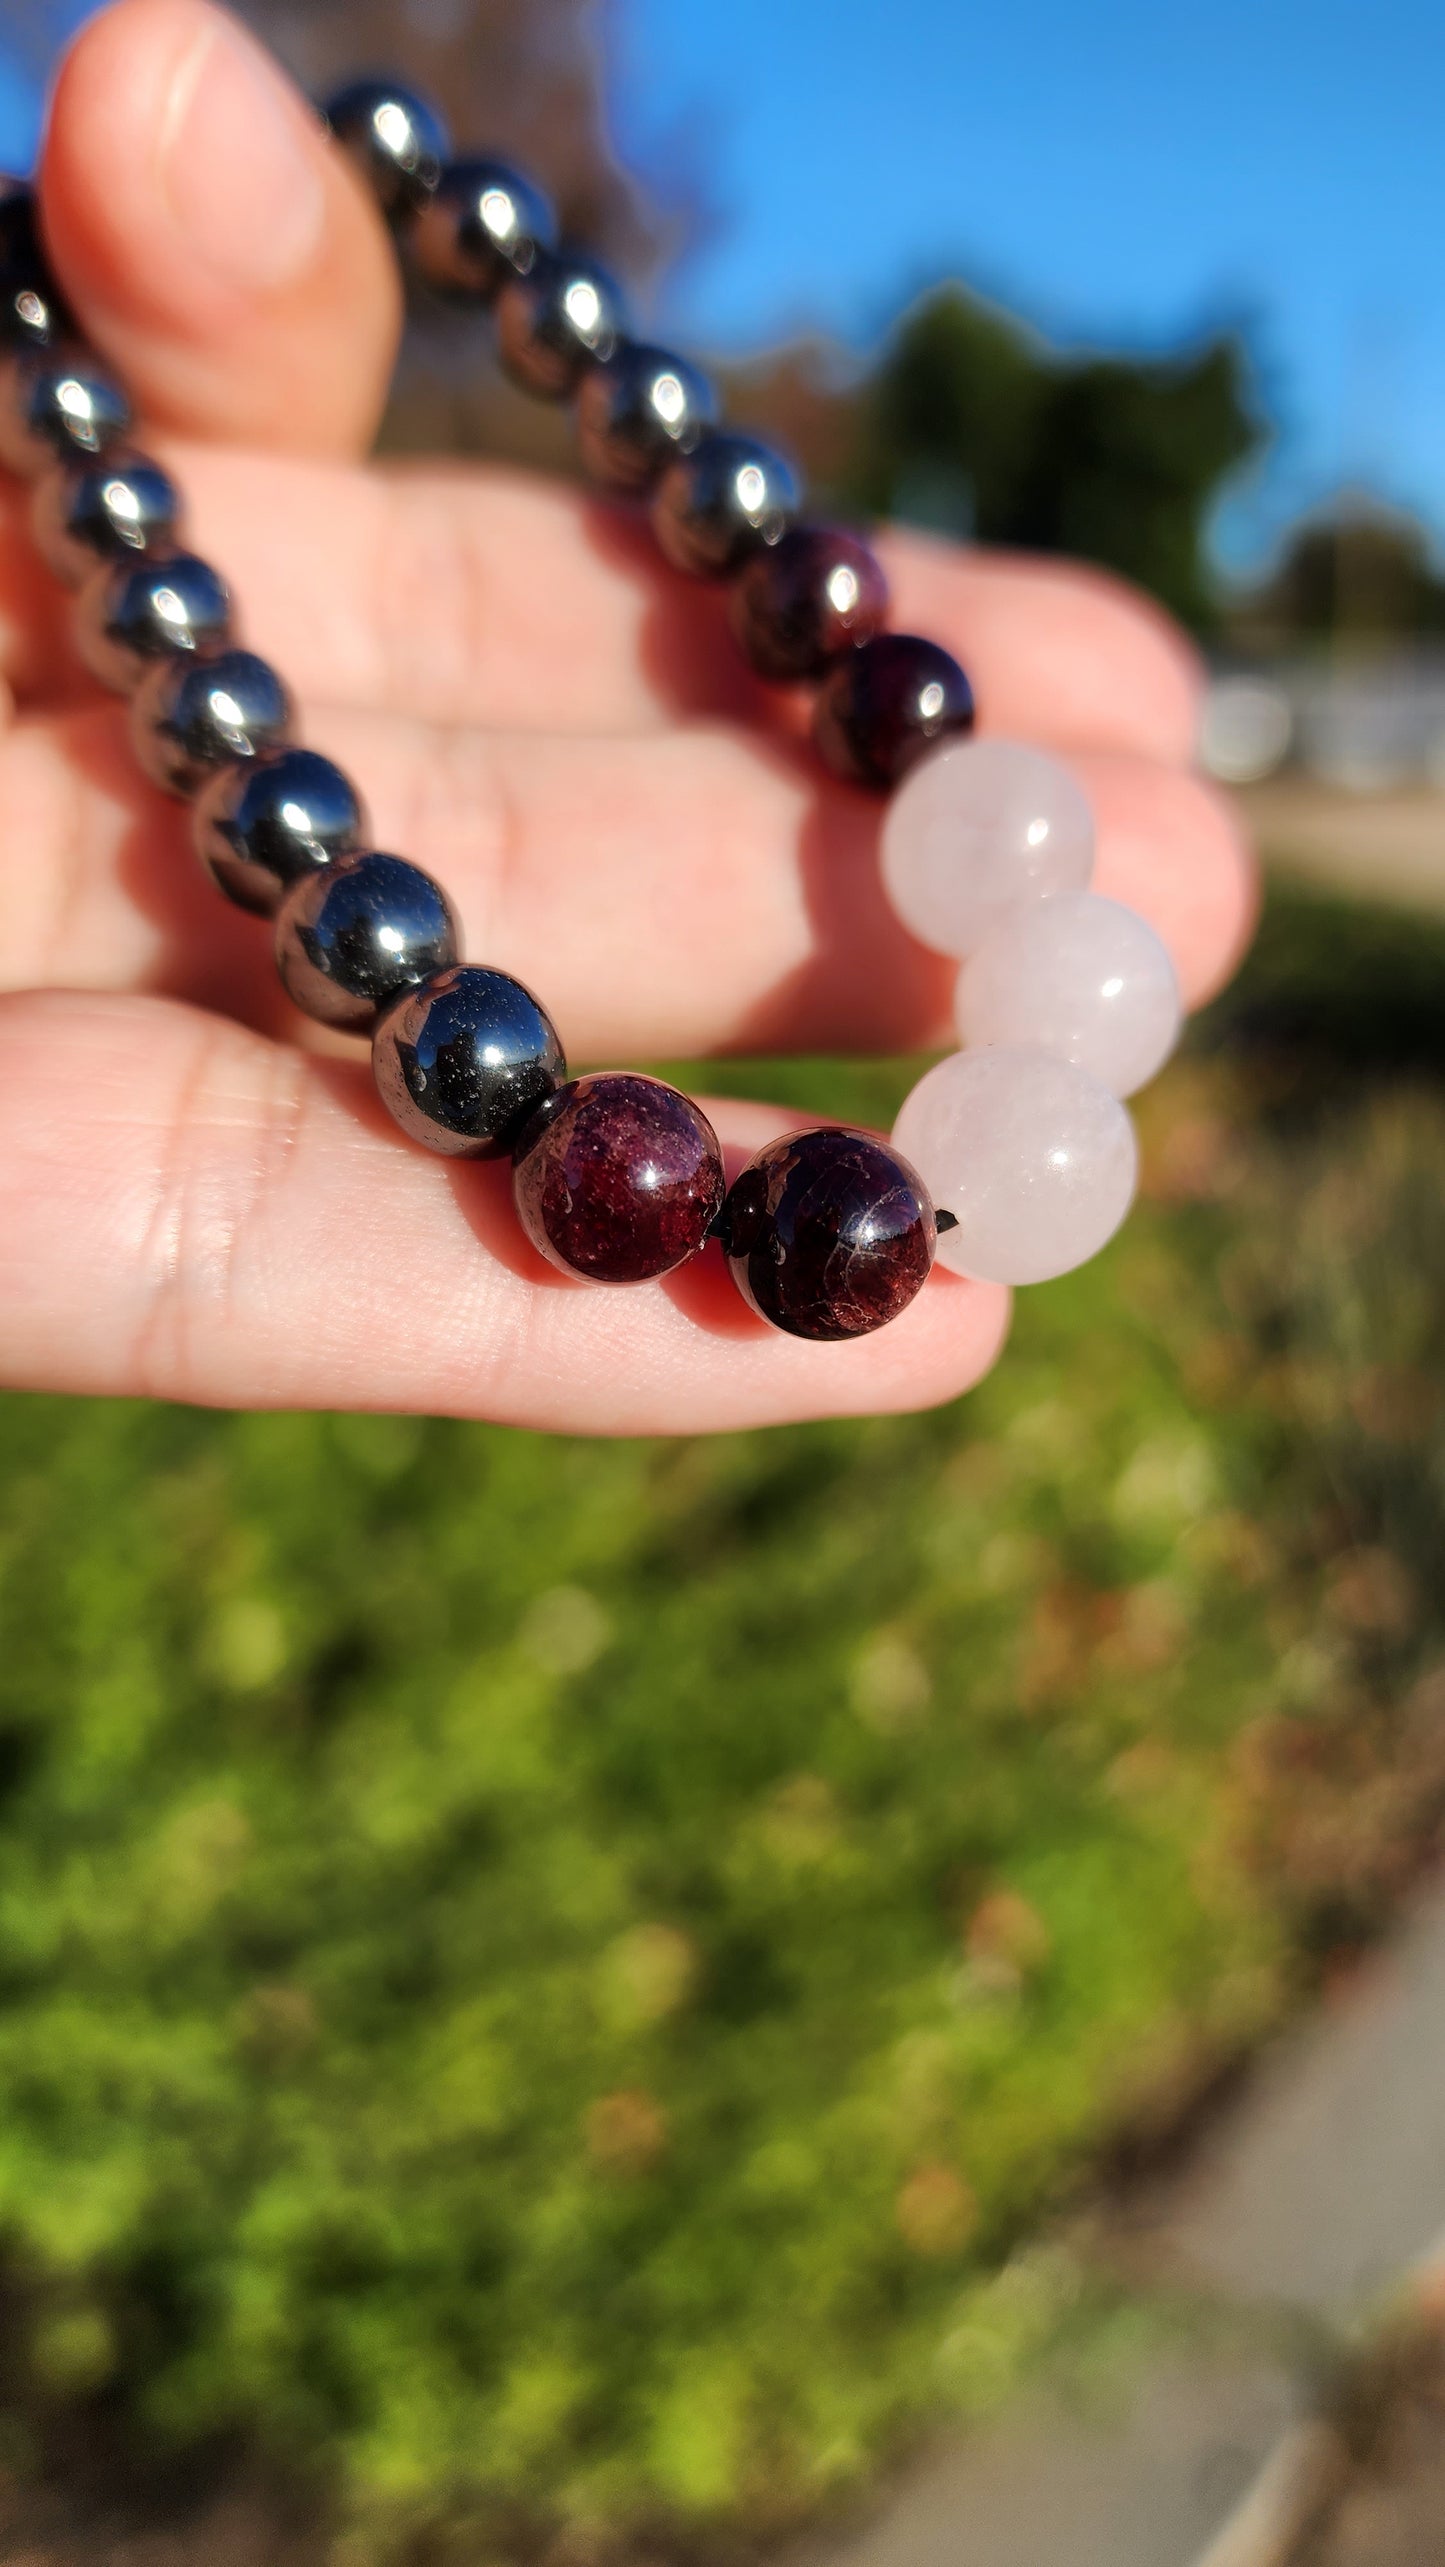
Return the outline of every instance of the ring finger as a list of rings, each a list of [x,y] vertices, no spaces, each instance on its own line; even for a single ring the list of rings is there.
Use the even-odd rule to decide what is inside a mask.
[[[307,734],[358,778],[372,809],[374,839],[425,864],[446,886],[462,917],[467,953],[499,963],[540,990],[577,1058],[792,1049],[895,1050],[945,1040],[953,966],[916,945],[888,908],[877,871],[878,806],[819,777],[807,757],[718,727],[591,739],[455,730],[331,711],[317,714]],[[0,737],[0,795],[7,819],[0,859],[0,984],[163,990],[270,1027],[283,1022],[264,933],[219,900],[189,854],[186,815],[136,775],[120,714],[109,706],[20,721]],[[1093,755],[1075,761],[1099,819],[1098,887],[1142,911],[1172,948],[1186,1000],[1195,1004],[1224,978],[1249,928],[1255,894],[1248,854],[1224,805],[1197,780],[1135,758]]]

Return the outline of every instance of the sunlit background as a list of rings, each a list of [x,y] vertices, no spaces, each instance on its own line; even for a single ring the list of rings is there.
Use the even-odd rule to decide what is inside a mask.
[[[1438,1852],[1445,1780],[1445,572],[1445,262],[1439,250],[1445,19],[1411,0],[1227,0],[1193,13],[1127,0],[909,12],[859,1],[256,0],[250,14],[314,90],[366,63],[403,66],[445,100],[459,135],[526,158],[667,327],[720,365],[734,408],[793,446],[830,505],[1102,561],[1188,622],[1212,664],[1204,757],[1262,831],[1271,891],[1258,955],[1142,1105],[1144,1198],[1126,1234],[1087,1272],[1024,1297],[1007,1365],[955,1411],[697,1443],[593,1447],[424,1420],[208,1416],[118,1403],[0,1401],[0,2542],[51,2567],[261,2567],[706,2567],[860,2503],[932,2433],[969,2434],[1059,2364],[1119,2384],[1199,2318],[1178,2273],[1109,2247],[1109,2215],[1190,2139],[1263,2042],[1354,1973]],[[476,331],[416,310],[385,439],[575,468],[564,423],[505,392]],[[711,1082],[885,1125],[916,1064],[783,1062],[709,1068]],[[0,159],[29,161],[48,67],[78,9],[10,4],[0,28]]]
[[[1061,345],[1163,352],[1226,325],[1245,328],[1275,435],[1267,464],[1226,513],[1228,557],[1252,567],[1295,515],[1358,483],[1438,524],[1445,515],[1445,270],[1439,256],[1439,100],[1445,80],[1445,22],[1427,0],[1383,0],[1365,17],[1345,0],[1223,0],[1207,11],[1166,10],[1135,0],[1083,12],[1060,0],[1026,0],[1018,8],[899,11],[880,0],[740,0],[721,17],[691,0],[617,0],[600,21],[608,125],[626,162],[703,218],[663,288],[665,318],[696,342],[748,352],[799,330],[825,329],[854,349],[874,344],[910,293],[947,273],[965,277]],[[41,3],[0,28],[0,154],[13,166],[33,152],[46,54],[83,7]],[[397,12],[392,54],[467,32],[468,0],[419,0]],[[371,5],[351,20],[386,47],[383,13]],[[575,6],[536,11],[565,35],[581,23]],[[346,12],[332,8],[326,42],[350,52]]]

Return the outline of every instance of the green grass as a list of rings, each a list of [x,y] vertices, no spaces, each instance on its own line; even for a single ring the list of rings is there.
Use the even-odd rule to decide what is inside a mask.
[[[359,2560],[434,2522],[469,2525],[466,2557],[522,2559],[535,2524],[781,2524],[831,2497],[923,2422],[988,2404],[1069,2317],[1069,2268],[1030,2246],[1041,2218],[1119,2139],[1146,2140],[1279,2014],[1332,1949],[1372,1929],[1413,1857],[1445,1782],[1432,1669],[1442,1648],[1444,1111],[1422,1067],[1429,1006],[1408,1085],[1366,1058],[1346,1103],[1293,1052],[1258,1075],[1206,1052],[1150,1101],[1151,1198],[1103,1261],[1025,1301],[997,1378],[951,1412],[677,1445],[568,1443],[436,1422],[239,1416],[35,1399],[0,1402],[0,2209],[12,2307],[1,2390],[11,2465],[36,2468],[65,2434],[160,2453],[232,2436],[329,2487]],[[1289,913],[1230,1023],[1277,1022],[1339,970],[1338,922]],[[766,1081],[831,1110],[883,1115],[901,1072],[810,1067]]]

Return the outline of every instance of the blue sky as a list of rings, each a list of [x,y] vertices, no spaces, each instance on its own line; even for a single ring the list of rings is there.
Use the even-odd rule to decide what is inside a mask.
[[[626,1],[617,109],[623,140],[645,150],[690,131],[724,217],[720,230],[674,283],[676,317],[703,336],[741,343],[817,319],[865,342],[912,285],[949,271],[973,280],[1064,342],[1165,348],[1224,319],[1246,323],[1279,436],[1258,488],[1235,499],[1226,532],[1231,552],[1250,552],[1296,509],[1359,477],[1445,526],[1445,7],[1432,0],[1268,0],[1092,0],[936,1],[930,10],[879,0]]]
[[[615,128],[627,154],[695,167],[717,220],[666,290],[667,321],[704,345],[740,347],[820,323],[865,346],[912,290],[946,272],[970,278],[1065,343],[1168,348],[1224,320],[1247,325],[1279,437],[1257,488],[1234,499],[1223,534],[1236,557],[1259,548],[1288,516],[1354,478],[1422,511],[1445,533],[1445,7],[1432,0],[1215,0],[1192,10],[1173,0],[934,1],[932,10],[866,0],[616,0]],[[24,150],[35,112],[15,81],[0,77],[0,160]]]

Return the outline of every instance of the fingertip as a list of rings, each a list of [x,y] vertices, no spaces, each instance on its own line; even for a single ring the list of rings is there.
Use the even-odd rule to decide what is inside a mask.
[[[211,0],[114,0],[77,37],[62,66],[50,110],[40,176],[42,219],[58,273],[85,326],[123,372],[139,410],[166,428],[295,451],[347,451],[370,439],[386,388],[400,320],[400,289],[381,221],[300,93],[239,22]]]
[[[990,1372],[1004,1349],[1011,1328],[1013,1296],[1006,1286],[959,1277],[939,1265],[908,1314],[880,1334],[885,1354],[895,1360],[897,1397],[870,1401],[870,1408],[913,1411],[941,1406],[969,1392]],[[887,1342],[900,1327],[906,1332],[892,1345]]]
[[[1096,757],[1078,761],[1098,822],[1099,860],[1094,887],[1146,916],[1172,952],[1186,1006],[1198,1009],[1227,982],[1247,947],[1257,919],[1260,894],[1257,859],[1237,805],[1205,779],[1134,759]]]
[[[1152,600],[1115,575],[1087,564],[957,545],[894,527],[880,543],[894,592],[895,621],[904,628],[932,632],[960,654],[976,683],[982,726],[1005,736],[1039,737],[1069,748],[1110,748],[1176,766],[1188,766],[1196,753],[1203,683],[1202,665],[1188,638]]]
[[[1122,717],[1138,725],[1138,752],[1167,764],[1189,767],[1197,755],[1206,676],[1203,659],[1190,637],[1152,596],[1111,571],[1083,561],[1064,566],[1034,563],[1033,568],[1067,586],[1071,606],[1081,625],[1087,622],[1091,644],[1109,675]]]

